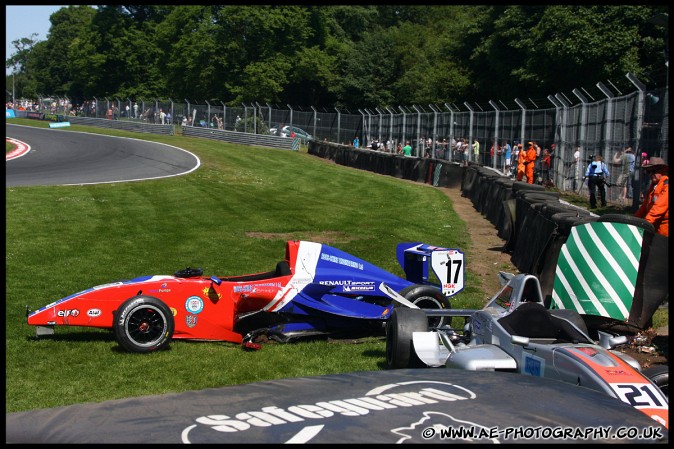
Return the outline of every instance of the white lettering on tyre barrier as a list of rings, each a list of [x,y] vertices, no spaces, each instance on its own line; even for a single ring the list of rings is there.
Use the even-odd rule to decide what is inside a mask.
[[[434,381],[413,381],[384,385],[371,390],[361,397],[318,402],[314,404],[300,404],[291,406],[284,409],[274,406],[263,407],[259,410],[239,412],[233,415],[214,415],[202,416],[195,419],[198,424],[189,426],[182,431],[182,443],[190,443],[189,434],[194,433],[194,429],[201,431],[214,431],[226,434],[245,431],[254,427],[269,427],[312,420],[312,425],[305,428],[292,439],[293,443],[304,442],[318,434],[323,426],[315,427],[313,421],[327,419],[337,415],[352,417],[364,416],[372,412],[384,412],[394,409],[423,406],[440,403],[475,399],[477,395],[471,390],[451,383]]]

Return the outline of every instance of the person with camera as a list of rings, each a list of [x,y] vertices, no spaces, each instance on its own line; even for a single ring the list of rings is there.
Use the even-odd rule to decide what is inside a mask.
[[[657,233],[668,237],[668,165],[661,157],[652,157],[647,165],[644,166],[644,172],[650,176],[651,182],[646,196],[639,209],[635,212],[635,216],[644,219],[653,224],[656,232]]]
[[[590,208],[595,209],[597,205],[596,192],[597,188],[599,191],[600,199],[602,207],[606,207],[606,191],[605,187],[607,183],[606,181],[610,175],[606,164],[604,163],[601,155],[598,154],[591,158],[591,161],[586,170],[585,177],[588,181]]]

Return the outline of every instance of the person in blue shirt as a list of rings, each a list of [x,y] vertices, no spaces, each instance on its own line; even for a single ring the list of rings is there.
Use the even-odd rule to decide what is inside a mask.
[[[507,141],[504,141],[502,147],[503,148],[505,148],[504,157],[504,165],[503,172],[508,178],[511,174],[510,169],[511,167],[511,163],[512,149],[510,145]]]
[[[359,148],[359,138],[356,136],[353,141],[353,145],[355,148]]]
[[[596,195],[596,190],[599,190],[600,199],[602,207],[606,207],[606,188],[605,190],[606,180],[609,178],[610,174],[607,167],[607,164],[603,162],[602,156],[598,154],[594,156],[594,160],[589,164],[586,170],[585,175],[588,181],[588,185],[590,206],[591,209],[595,209],[597,204]]]

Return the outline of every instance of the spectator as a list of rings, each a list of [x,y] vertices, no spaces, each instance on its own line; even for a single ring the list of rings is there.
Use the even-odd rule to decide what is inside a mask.
[[[503,172],[506,176],[510,177],[511,175],[511,166],[512,148],[510,144],[505,141],[504,142],[505,147],[504,158],[504,165]]]
[[[137,102],[133,105],[134,114],[134,118],[137,119],[138,117],[138,107],[139,109]]]
[[[353,145],[355,148],[359,148],[360,142],[358,136],[355,136],[353,140]]]
[[[550,156],[549,173],[549,177],[551,181],[554,176],[554,161],[556,148],[556,144],[552,143],[549,152]]]
[[[164,125],[165,123],[166,118],[166,114],[163,110],[163,108],[160,108],[160,112],[159,115],[161,124]]]
[[[625,202],[632,197],[632,183],[635,167],[635,156],[632,147],[627,147],[623,153],[618,153],[613,160],[619,164],[620,172],[617,182],[617,186],[621,187],[621,193],[619,200]]]
[[[412,155],[412,148],[409,141],[407,141],[405,146],[402,149],[403,155],[407,157],[411,157]]]
[[[645,199],[635,213],[635,217],[643,218],[654,226],[656,233],[668,237],[668,165],[661,157],[652,157],[649,162],[644,168],[644,172],[650,176],[651,182]]]
[[[597,205],[596,196],[596,190],[599,189],[600,198],[602,207],[606,207],[606,193],[605,184],[610,175],[607,166],[603,161],[602,156],[598,154],[594,157],[594,161],[591,161],[586,170],[585,175],[588,181],[588,185],[590,206],[591,209],[595,209]]]
[[[498,166],[505,174],[506,168],[505,164],[506,165],[505,161],[507,157],[506,156],[506,152],[509,156],[510,155],[512,150],[510,144],[505,140],[503,140],[501,144],[501,152],[499,166]]]
[[[526,159],[526,150],[522,148],[521,142],[518,146],[518,154],[516,172],[516,179],[519,181],[526,181],[525,175]]]
[[[396,154],[403,154],[403,148],[401,143],[399,142],[397,145],[396,150]]]
[[[528,148],[525,154],[524,165],[525,163],[525,174],[527,183],[532,184],[534,183],[534,170],[537,157],[536,145],[531,140],[528,144]]]

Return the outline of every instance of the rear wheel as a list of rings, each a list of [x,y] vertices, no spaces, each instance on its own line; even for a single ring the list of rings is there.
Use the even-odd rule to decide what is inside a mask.
[[[421,310],[401,307],[394,309],[387,323],[386,332],[386,360],[387,368],[391,369],[408,368],[419,368],[425,366],[415,353],[412,338],[414,332],[424,332],[428,331],[428,321],[425,313]]]
[[[650,367],[643,370],[642,373],[657,385],[668,400],[668,365],[654,365]]]
[[[409,301],[421,309],[428,309],[447,310],[451,309],[451,304],[448,298],[443,295],[441,291],[434,287],[427,285],[422,285],[416,284],[405,288],[399,293]],[[452,317],[431,317],[427,317],[428,326],[432,328],[447,325],[451,326]],[[405,307],[396,303],[396,307]]]
[[[143,353],[159,350],[167,347],[173,335],[175,323],[170,308],[156,297],[138,296],[129,299],[116,311],[113,327],[114,335],[120,346],[130,352]]]

